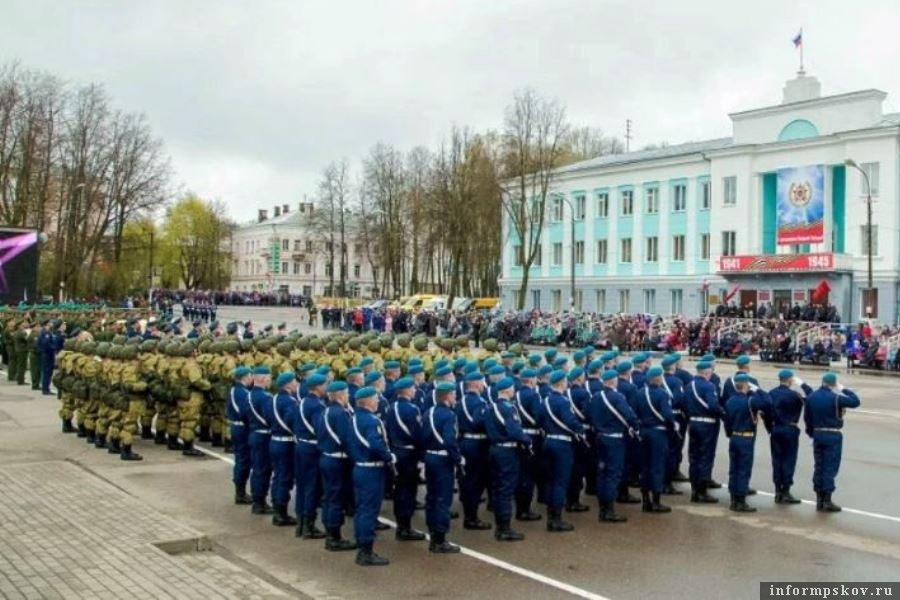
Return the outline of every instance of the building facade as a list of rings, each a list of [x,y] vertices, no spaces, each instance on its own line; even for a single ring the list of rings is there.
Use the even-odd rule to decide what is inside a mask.
[[[257,221],[237,226],[232,237],[232,266],[230,290],[245,292],[257,291],[332,297],[339,295],[340,249],[335,247],[333,265],[331,259],[329,235],[313,220],[314,204],[303,202],[295,212],[287,205],[275,206],[271,217],[266,209],[260,209]],[[367,254],[368,249],[354,232],[353,225],[346,227],[347,266],[346,281],[346,297],[370,298],[377,295],[376,277]],[[338,234],[334,234],[336,246],[340,243]],[[335,289],[331,289],[332,269]],[[354,216],[348,215],[348,222],[352,224]]]
[[[900,183],[900,114],[883,114],[884,92],[873,89],[822,97],[818,80],[801,72],[784,87],[782,104],[730,114],[733,136],[593,159],[559,169],[554,179],[537,264],[532,265],[525,307],[564,311],[570,303],[571,243],[575,243],[576,309],[583,311],[699,315],[726,301],[742,306],[826,303],[834,305],[844,323],[869,316],[886,323],[900,320],[900,203],[897,196]],[[502,289],[503,306],[516,306],[522,274],[516,232],[505,220]],[[872,192],[872,272],[875,293],[867,293],[868,261],[867,196]]]

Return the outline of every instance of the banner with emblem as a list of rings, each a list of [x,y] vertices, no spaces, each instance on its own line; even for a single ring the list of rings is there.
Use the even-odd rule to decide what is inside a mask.
[[[777,245],[813,244],[824,242],[824,165],[813,165],[812,166],[785,168],[777,171]]]

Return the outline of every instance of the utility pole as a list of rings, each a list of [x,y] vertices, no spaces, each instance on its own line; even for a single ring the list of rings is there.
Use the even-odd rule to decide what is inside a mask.
[[[627,118],[626,123],[626,132],[625,136],[626,144],[626,152],[630,152],[630,143],[632,139],[632,120]]]

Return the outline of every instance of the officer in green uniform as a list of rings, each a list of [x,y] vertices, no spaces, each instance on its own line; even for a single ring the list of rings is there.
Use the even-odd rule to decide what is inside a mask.
[[[47,329],[49,320],[45,319],[40,323],[40,327],[34,325],[30,330],[27,337],[28,358],[30,373],[30,378],[32,390],[41,390],[41,354],[38,348],[38,340],[43,330]]]

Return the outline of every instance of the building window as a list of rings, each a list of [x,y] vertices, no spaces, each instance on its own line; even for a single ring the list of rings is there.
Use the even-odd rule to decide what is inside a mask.
[[[599,192],[597,195],[597,218],[607,218],[609,213],[609,194],[606,192]]]
[[[284,274],[288,274],[288,263],[286,262],[281,262],[281,273]]]
[[[685,261],[685,235],[674,235],[673,238],[673,250],[672,255],[673,261]]]
[[[632,251],[632,238],[625,238],[621,240],[621,247],[620,262],[625,263],[631,263],[632,259],[631,257]]]
[[[646,262],[658,262],[658,237],[654,236],[646,237],[646,254],[645,258]]]
[[[655,314],[656,312],[656,289],[646,289],[643,291],[644,303],[644,313]]]
[[[562,263],[562,258],[563,250],[562,243],[554,243],[552,247],[552,266],[560,266]]]
[[[561,290],[553,290],[551,293],[551,309],[553,312],[557,312],[561,311],[562,305],[562,296]]]
[[[512,262],[514,267],[521,267],[522,265],[521,255],[522,245],[514,245],[512,249],[513,254],[512,258]]]
[[[659,189],[656,187],[649,187],[645,189],[645,210],[647,214],[655,214],[659,212]]]
[[[706,233],[700,235],[700,260],[709,260],[710,256],[710,234]]]
[[[311,240],[307,240],[305,244],[307,254],[313,252],[313,243]]]
[[[861,233],[860,240],[860,254],[867,257],[869,253],[868,245],[869,241],[868,232],[868,225],[863,225],[860,229]],[[871,225],[872,238],[871,242],[872,250],[872,256],[879,256],[878,245],[878,225]]]
[[[576,241],[575,244],[575,265],[584,265],[584,257],[585,241]]]
[[[736,256],[736,231],[722,231],[722,256]]]
[[[633,214],[633,190],[623,190],[621,193],[621,216],[629,216]]]
[[[293,262],[293,275],[299,275],[300,273],[300,263],[298,262]]]
[[[683,289],[671,289],[671,314],[675,315],[679,315],[683,313]]]
[[[331,277],[333,272],[333,265],[329,263],[325,264],[325,276],[327,277]]]
[[[868,175],[870,188],[871,192],[871,196],[876,197],[879,195],[880,163],[877,162],[861,163],[860,168]],[[860,195],[865,197],[868,191],[866,187],[866,182],[864,177],[860,177]]]
[[[304,263],[304,274],[310,275],[312,271],[312,267],[311,263]]]
[[[535,257],[532,266],[540,266],[542,263],[542,248],[541,244],[536,244]]]
[[[608,248],[608,244],[607,240],[603,239],[597,241],[597,251],[596,260],[597,264],[607,264]]]
[[[357,264],[358,265],[354,265],[353,272],[353,274],[354,278],[358,278],[357,279],[361,277],[361,266]]]
[[[579,195],[575,197],[574,206],[575,213],[574,218],[577,220],[582,220],[585,218],[586,208],[586,199],[584,195]]]
[[[686,200],[687,188],[685,184],[677,184],[673,186],[673,212],[682,212],[686,210]]]
[[[358,243],[354,244],[354,254],[358,256],[358,255],[362,254],[362,245],[361,243]]]
[[[606,290],[596,290],[595,295],[595,311],[599,313],[606,313]]]
[[[711,181],[705,180],[700,183],[700,210],[709,210],[711,205]]]
[[[619,313],[628,313],[630,309],[630,291],[627,289],[619,289]]]
[[[736,203],[737,180],[736,176],[723,177],[723,205],[735,205]]]
[[[562,197],[554,196],[551,202],[551,222],[561,222],[563,218],[563,201]]]
[[[532,291],[532,300],[533,308],[540,310],[541,306],[541,295],[540,290],[536,289]]]
[[[287,251],[289,250],[290,246],[290,241],[287,239],[283,239],[282,241],[281,239],[282,246],[282,250]]]
[[[311,297],[312,295],[312,287],[308,285],[304,285],[303,288],[303,296],[307,297]]]
[[[302,244],[301,240],[294,240],[294,251],[299,253],[302,249]]]

